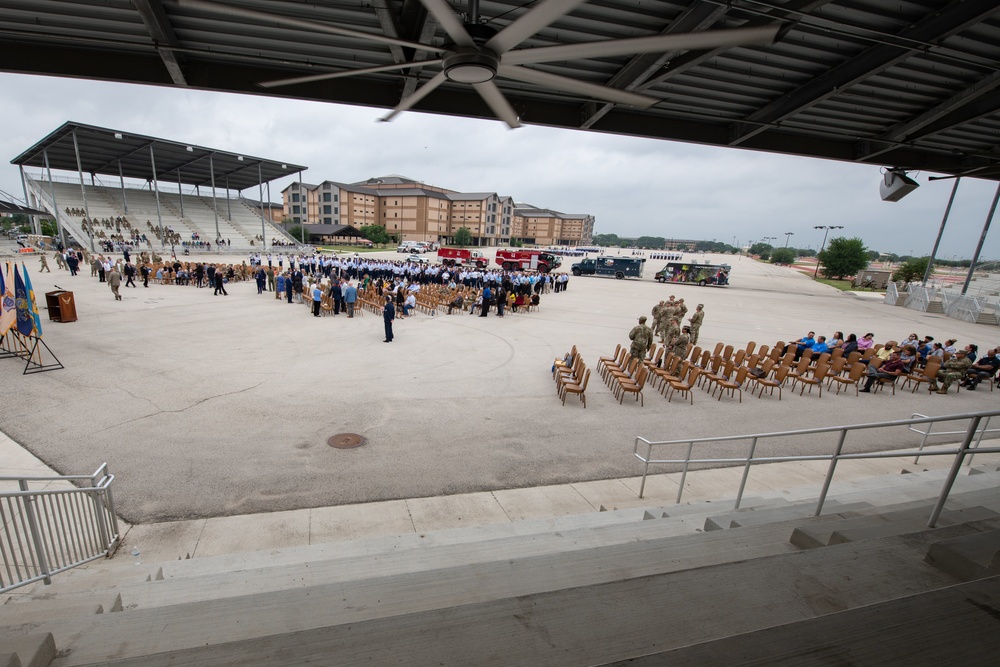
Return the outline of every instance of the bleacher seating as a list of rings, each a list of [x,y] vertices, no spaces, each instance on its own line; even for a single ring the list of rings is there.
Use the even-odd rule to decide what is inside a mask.
[[[177,192],[161,191],[159,195],[159,219],[157,213],[157,195],[154,191],[126,188],[124,197],[120,188],[87,185],[87,207],[91,218],[104,219],[127,218],[135,229],[146,234],[158,249],[160,243],[150,232],[147,221],[157,228],[161,217],[164,229],[170,228],[180,236],[182,242],[192,242],[192,234],[198,234],[201,242],[216,245],[216,210],[218,214],[218,234],[229,242],[227,249],[242,252],[249,251],[253,240],[255,249],[264,249],[256,239],[263,232],[260,213],[239,199],[232,199],[228,205],[225,198],[216,198],[214,211],[211,197],[190,195],[181,196]],[[57,203],[63,221],[81,244],[88,246],[89,242],[79,227],[83,215],[67,215],[66,209],[84,209],[84,202],[79,184],[57,181],[53,183],[46,182],[31,182],[43,189],[41,200],[48,203],[50,190],[54,189]],[[281,230],[265,219],[266,235],[269,245],[271,239],[292,240]]]
[[[74,571],[7,603],[0,633],[0,654],[22,652],[20,663],[58,666],[216,664],[510,664],[741,664],[752,657],[756,664],[899,664],[901,657],[923,664],[992,664],[1000,644],[993,611],[1000,605],[997,552],[1000,547],[1000,477],[995,464],[962,476],[936,529],[925,525],[945,469],[840,485],[840,495],[827,501],[822,516],[812,517],[813,504],[798,504],[787,490],[738,511],[720,511],[718,503],[628,509],[230,555]]]

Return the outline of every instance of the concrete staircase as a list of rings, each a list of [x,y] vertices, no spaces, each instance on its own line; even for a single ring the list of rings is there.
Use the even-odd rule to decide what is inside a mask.
[[[223,665],[376,664],[538,665],[875,664],[899,664],[900,655],[917,664],[995,664],[1000,638],[994,627],[1000,608],[1000,477],[995,465],[962,475],[936,529],[925,526],[945,471],[934,470],[841,485],[820,516],[813,516],[816,504],[792,501],[795,494],[744,501],[745,510],[720,510],[719,502],[629,509],[213,557],[138,566],[106,562],[58,576],[50,587],[36,586],[0,608],[0,665]]]

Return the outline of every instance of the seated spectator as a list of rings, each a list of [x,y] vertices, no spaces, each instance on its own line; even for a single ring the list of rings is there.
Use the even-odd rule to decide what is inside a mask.
[[[840,331],[836,331],[831,338],[827,340],[827,344],[830,350],[831,351],[838,348],[842,347],[844,343],[844,334]]]
[[[933,342],[931,350],[927,356],[927,360],[928,359],[936,357],[943,360],[945,356],[944,348],[942,344],[938,342]]]
[[[861,339],[857,340],[857,349],[863,352],[866,350],[871,348],[874,344],[874,333],[866,333]]]
[[[406,297],[403,303],[403,317],[408,317],[411,311],[416,307],[416,303],[415,294],[411,291]]]
[[[919,359],[916,349],[912,344],[907,344],[902,348],[901,359],[904,363],[904,372],[909,373],[913,370]]]
[[[907,338],[903,340],[900,344],[901,347],[907,345],[912,345],[916,348],[919,348],[921,341],[916,333],[911,333]]]
[[[816,341],[809,349],[811,349],[814,357],[818,357],[819,355],[824,353],[829,352],[830,348],[826,342],[826,336],[819,336]]]
[[[842,346],[844,356],[847,357],[851,353],[859,349],[858,340],[856,334],[852,333],[849,334],[847,339]]]
[[[963,349],[966,353],[966,357],[969,361],[974,363],[978,356],[978,346],[974,344],[969,344]]]
[[[944,344],[944,350],[949,354],[955,354],[957,350],[955,343],[958,341],[955,339],[947,339]]]
[[[878,358],[884,361],[888,360],[892,353],[897,350],[896,343],[895,341],[889,340],[875,353],[874,358]]]
[[[462,310],[464,307],[464,297],[460,294],[448,304],[447,314],[452,315],[453,309],[457,309]]]
[[[1000,368],[1000,360],[997,356],[996,350],[989,350],[986,355],[971,366],[967,372],[965,377],[960,384],[973,391],[982,380],[991,380]]]
[[[483,299],[482,294],[478,294],[476,299],[474,303],[471,305],[469,314],[471,315],[475,314],[477,308],[481,309],[483,306]]]
[[[816,343],[815,334],[814,332],[810,331],[807,335],[785,346],[785,347],[782,351],[782,356],[789,350],[792,345],[796,345],[796,352],[794,357],[795,361],[799,359],[804,351],[812,347]]]
[[[905,367],[900,354],[897,352],[892,352],[886,361],[876,368],[875,364],[869,364],[866,370],[867,376],[864,387],[858,391],[870,393],[872,385],[879,380],[883,380],[893,382],[904,372]]]

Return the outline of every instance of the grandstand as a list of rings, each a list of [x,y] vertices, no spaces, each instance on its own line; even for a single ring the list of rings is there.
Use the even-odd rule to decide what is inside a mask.
[[[262,247],[257,237],[263,233],[269,244],[274,237],[286,242],[295,242],[282,229],[264,218],[263,225],[259,209],[254,209],[246,200],[217,198],[214,211],[211,197],[164,192],[159,192],[159,215],[157,204],[157,194],[147,189],[98,186],[87,186],[86,208],[92,218],[103,219],[127,218],[140,233],[146,233],[155,250],[161,247],[152,231],[152,227],[158,227],[160,218],[164,229],[171,229],[180,235],[183,241],[190,241],[195,233],[202,240],[216,244],[216,221],[220,237],[230,242],[230,250],[248,250]],[[52,194],[53,190],[60,214],[60,224],[83,246],[89,246],[89,238],[81,226],[83,216],[67,214],[67,209],[85,209],[80,185],[57,180],[43,181],[27,177],[29,191],[46,210],[53,212]]]
[[[228,193],[263,187],[268,182],[303,171],[306,167],[120,131],[68,122],[11,161],[22,168],[30,200],[57,217],[62,228],[82,246],[91,245],[80,210],[99,220],[125,218],[152,242],[154,250],[163,247],[151,229],[171,229],[190,245],[196,235],[202,243],[215,244],[218,237],[227,240],[230,249],[244,251],[263,247],[257,237],[263,235],[269,247],[273,238],[289,244],[296,242],[244,198],[204,196],[205,190]],[[99,176],[109,176],[121,181],[121,186],[109,187],[100,183]],[[48,177],[52,170],[76,172],[77,178]],[[80,176],[89,175],[90,185]],[[138,181],[144,186],[127,184]]]

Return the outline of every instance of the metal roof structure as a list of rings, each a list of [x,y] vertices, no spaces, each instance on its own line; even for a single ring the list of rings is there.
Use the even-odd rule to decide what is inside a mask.
[[[68,121],[11,161],[12,164],[46,169],[45,155],[51,169],[78,171],[77,148],[83,173],[108,175],[208,187],[214,182],[216,187],[241,190],[287,176],[306,169],[302,166],[111,129]]]
[[[468,34],[507,28],[541,5],[559,10],[504,43],[503,59],[516,55],[518,79],[503,76],[508,60],[501,60],[497,78],[480,85],[491,94],[445,75],[455,50],[455,15],[466,10],[465,0],[274,0],[0,0],[0,70],[260,94],[388,108],[406,103],[416,111],[495,119],[504,102],[522,123],[759,150],[1000,180],[1000,4],[994,0],[545,0],[472,0],[472,12],[482,18]],[[771,46],[678,47],[669,52],[593,56],[595,42],[776,25],[787,31]],[[630,92],[656,102],[647,108],[605,102],[586,93],[587,85],[617,88],[625,100]],[[349,72],[349,76],[263,88],[278,79]],[[522,64],[541,48],[560,49],[562,60]]]

